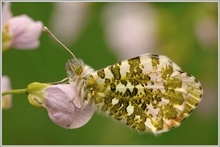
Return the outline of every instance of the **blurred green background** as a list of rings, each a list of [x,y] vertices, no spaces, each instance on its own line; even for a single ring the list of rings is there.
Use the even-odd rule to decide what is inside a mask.
[[[142,134],[128,128],[124,125],[102,115],[95,113],[90,121],[84,126],[80,128],[70,130],[64,129],[54,124],[48,116],[46,109],[33,107],[28,103],[26,95],[13,95],[13,103],[11,109],[2,111],[2,140],[3,145],[85,145],[94,144],[100,145],[104,144],[113,145],[129,144],[134,145],[213,145],[218,145],[218,44],[217,33],[218,11],[218,2],[198,2],[194,3],[190,2],[157,2],[155,3],[142,3],[149,6],[155,10],[157,14],[157,26],[155,26],[157,31],[157,49],[154,53],[166,55],[174,61],[185,71],[195,76],[201,82],[204,89],[204,94],[203,99],[196,109],[189,118],[185,120],[181,126],[161,135],[155,136],[151,134]],[[40,48],[33,50],[24,50],[10,49],[2,54],[2,74],[10,77],[13,89],[25,88],[29,83],[37,81],[44,82],[58,81],[66,77],[65,64],[72,56],[43,32],[40,38]],[[96,69],[102,68],[108,65],[113,64],[119,61],[117,53],[112,51],[110,46],[106,43],[106,39],[104,33],[104,26],[101,19],[103,9],[112,3],[103,2],[87,3],[88,15],[89,19],[85,23],[83,29],[73,43],[69,43],[68,46],[76,56],[84,60],[84,62]],[[54,12],[54,3],[38,2],[13,2],[11,8],[14,15],[26,14],[36,20],[41,20],[46,26],[57,25],[49,23]],[[209,18],[204,28],[205,37],[210,37],[205,41],[199,41],[196,31],[203,19],[206,20],[205,18]],[[210,19],[215,23],[209,26]],[[209,32],[213,33],[210,36]],[[58,38],[62,41],[62,38]]]

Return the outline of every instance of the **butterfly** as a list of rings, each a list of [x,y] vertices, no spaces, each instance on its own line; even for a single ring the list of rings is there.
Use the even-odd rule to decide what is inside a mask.
[[[63,46],[68,51],[72,54],[73,58],[66,63],[66,68],[68,75],[69,83],[77,85],[77,91],[81,97],[82,100],[85,105],[92,103],[101,111],[115,119],[136,130],[142,132],[150,132],[154,134],[159,134],[168,131],[173,128],[178,127],[191,113],[195,109],[202,98],[203,90],[200,82],[193,76],[181,70],[182,69],[166,56],[149,53],[140,55],[140,56],[125,60],[113,65],[108,66],[102,69],[96,70],[85,64],[81,59],[77,59],[70,50],[63,45],[47,28],[43,28],[45,32]]]
[[[95,104],[98,109],[130,127],[142,132],[151,132],[154,134],[165,132],[180,125],[185,118],[187,118],[196,107],[201,100],[203,91],[200,82],[193,76],[183,71],[173,62],[165,56],[152,54],[148,53],[149,54],[143,54],[135,58],[129,59],[96,71],[87,65],[83,63],[83,61],[75,58],[67,62],[66,69],[69,76],[70,82],[78,84],[78,91],[81,95],[83,100],[88,103],[91,102]]]

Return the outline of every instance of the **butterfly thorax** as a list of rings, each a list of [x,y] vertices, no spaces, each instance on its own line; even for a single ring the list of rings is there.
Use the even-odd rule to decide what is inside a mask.
[[[88,92],[85,88],[86,83],[89,76],[90,75],[94,72],[94,69],[87,65],[80,59],[72,58],[74,59],[69,60],[66,64],[66,69],[69,79],[69,83],[73,84],[74,85],[78,88],[77,90],[79,95],[81,96],[82,100],[85,100],[87,96]]]

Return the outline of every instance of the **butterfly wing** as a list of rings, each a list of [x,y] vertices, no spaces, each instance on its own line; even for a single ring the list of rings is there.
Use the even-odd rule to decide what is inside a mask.
[[[112,65],[94,72],[88,79],[87,87],[90,91],[89,95],[96,106],[107,114],[133,128],[145,132],[151,132],[155,134],[162,133],[180,125],[183,120],[187,118],[201,100],[203,91],[200,83],[191,75],[182,71],[176,64],[166,57],[152,54],[143,54],[143,55]]]

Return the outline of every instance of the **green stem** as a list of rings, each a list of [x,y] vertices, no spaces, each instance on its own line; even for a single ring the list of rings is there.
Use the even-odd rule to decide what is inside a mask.
[[[27,89],[15,89],[17,90],[12,90],[4,92],[2,92],[2,96],[10,94],[23,94],[27,93]]]

